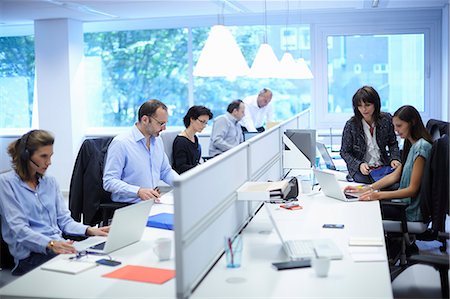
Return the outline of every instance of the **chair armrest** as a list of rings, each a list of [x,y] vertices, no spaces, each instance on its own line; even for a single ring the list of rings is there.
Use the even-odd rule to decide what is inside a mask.
[[[408,204],[403,202],[396,202],[389,200],[387,201],[380,201],[381,206],[386,206],[394,208],[399,210],[400,214],[401,214],[400,219],[389,219],[387,220],[392,220],[401,221],[402,232],[404,233],[408,233],[408,228],[407,224],[406,211]]]
[[[427,264],[436,268],[449,269],[449,260],[447,255],[412,255],[409,259],[414,262],[415,262],[423,264]]]
[[[62,235],[64,239],[69,240],[78,241],[82,241],[88,238],[88,236],[80,235],[74,235],[63,233],[63,235]]]

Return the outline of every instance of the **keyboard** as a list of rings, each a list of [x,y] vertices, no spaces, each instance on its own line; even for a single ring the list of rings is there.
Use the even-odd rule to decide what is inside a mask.
[[[298,259],[307,258],[311,258],[315,256],[314,245],[313,241],[309,240],[288,240],[290,241],[286,241],[286,246],[290,252],[291,254],[291,258]]]

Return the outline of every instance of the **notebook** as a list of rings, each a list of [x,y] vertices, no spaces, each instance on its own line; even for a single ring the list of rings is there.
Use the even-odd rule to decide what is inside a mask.
[[[109,233],[107,237],[94,236],[83,241],[74,243],[75,248],[79,251],[85,250],[102,254],[107,254],[114,251],[139,241],[143,234],[151,208],[154,202],[153,200],[147,200],[115,210],[111,224]]]
[[[329,197],[348,202],[355,201],[359,201],[359,194],[351,193],[353,194],[346,193],[342,190],[334,174],[316,169],[313,169],[314,174],[324,194]]]
[[[275,231],[279,238],[282,244],[284,250],[291,260],[306,259],[310,259],[315,256],[320,257],[327,257],[331,259],[342,259],[343,255],[341,251],[331,239],[314,239],[308,240],[304,239],[286,240],[283,237],[278,227],[277,223],[272,214],[270,207],[266,204],[264,204]]]
[[[333,170],[346,172],[346,169],[339,167],[338,169],[334,163],[333,159],[329,153],[324,143],[316,142],[316,146],[320,153],[324,161],[327,168],[328,169]]]

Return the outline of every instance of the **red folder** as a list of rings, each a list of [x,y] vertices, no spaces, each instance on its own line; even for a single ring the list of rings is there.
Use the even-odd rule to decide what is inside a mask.
[[[150,283],[161,284],[175,277],[175,270],[155,268],[149,267],[128,265],[109,273],[103,275],[103,277],[114,278]]]

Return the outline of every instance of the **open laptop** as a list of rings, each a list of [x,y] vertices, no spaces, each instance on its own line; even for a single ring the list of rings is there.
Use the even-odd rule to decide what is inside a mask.
[[[325,195],[333,198],[348,202],[353,201],[359,201],[359,194],[351,193],[353,194],[346,193],[342,190],[334,174],[316,169],[313,169],[314,174],[322,190]]]
[[[94,252],[102,254],[107,254],[134,243],[140,241],[146,226],[147,220],[152,206],[154,202],[153,200],[147,200],[115,210],[110,227],[109,233],[107,237],[102,237],[98,236],[90,237],[83,241],[74,243],[75,248],[79,251],[85,250],[89,252]]]
[[[339,171],[343,171],[344,172],[348,170],[344,167],[337,167],[334,163],[333,159],[330,154],[328,150],[325,145],[325,144],[318,142],[316,142],[316,146],[320,153],[324,161],[327,168],[327,169]]]
[[[282,235],[278,227],[277,223],[272,214],[271,209],[267,204],[263,204],[266,208],[268,214],[273,226],[282,244],[284,250],[291,260],[307,259],[311,259],[315,256],[320,257],[327,257],[331,259],[342,259],[343,255],[341,251],[331,239],[315,239],[307,240],[301,239],[289,240],[285,240]]]

